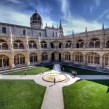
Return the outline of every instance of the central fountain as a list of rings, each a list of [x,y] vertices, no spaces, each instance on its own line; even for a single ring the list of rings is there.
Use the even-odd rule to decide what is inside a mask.
[[[65,80],[66,80],[67,76],[66,75],[61,73],[61,69],[60,64],[54,64],[53,69],[52,71],[46,74],[44,74],[42,78],[44,78],[42,79],[48,82],[54,82],[54,78],[55,80],[55,82],[61,82]]]

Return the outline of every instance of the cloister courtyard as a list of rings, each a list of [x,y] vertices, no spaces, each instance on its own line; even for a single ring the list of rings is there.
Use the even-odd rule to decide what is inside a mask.
[[[56,82],[56,84],[53,83],[55,82],[50,82],[44,81],[42,77],[47,74],[53,73],[54,72],[53,67],[53,65],[47,65],[45,66],[38,66],[30,67],[23,69],[10,70],[6,71],[0,75],[0,109],[52,109],[93,109],[108,109],[109,105],[109,77],[108,73],[106,73],[79,68],[71,66],[61,65],[61,74],[67,75],[65,76],[68,78],[61,82]],[[77,75],[75,78],[70,71],[75,70],[77,71]]]

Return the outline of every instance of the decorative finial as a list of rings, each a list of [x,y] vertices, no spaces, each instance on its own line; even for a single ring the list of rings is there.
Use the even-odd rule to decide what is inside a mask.
[[[87,27],[86,25],[85,31],[87,34]]]
[[[102,30],[104,30],[104,22],[102,25]]]
[[[74,30],[72,30],[72,36],[74,36]]]
[[[61,19],[60,22],[59,29],[62,29]]]
[[[52,28],[54,28],[53,22],[52,24]]]
[[[46,26],[47,28],[47,24],[46,22]]]
[[[57,28],[58,30],[58,26],[57,24]]]

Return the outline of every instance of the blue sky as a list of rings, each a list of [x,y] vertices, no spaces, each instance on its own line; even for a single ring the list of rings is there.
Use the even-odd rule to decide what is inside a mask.
[[[109,26],[109,0],[0,0],[0,22],[3,22],[17,24],[21,25],[30,26],[30,18],[36,9],[41,16],[42,16],[43,22],[43,26],[45,26],[47,22],[48,26],[52,26],[52,22],[56,28],[58,24],[61,19],[63,26],[65,35],[66,34],[70,34],[74,29],[75,33],[77,33],[84,32],[87,25],[88,32],[89,31],[90,31],[103,28],[102,27],[103,22],[105,26],[105,28],[108,28]]]

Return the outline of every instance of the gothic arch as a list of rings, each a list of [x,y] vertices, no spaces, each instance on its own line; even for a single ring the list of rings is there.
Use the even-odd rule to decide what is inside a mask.
[[[31,40],[30,42],[29,40],[29,49],[37,49],[37,45],[36,42]]]
[[[83,63],[83,54],[80,52],[75,52],[74,54],[73,52],[74,63]]]
[[[8,50],[8,45],[6,41],[2,39],[0,39],[0,50]]]
[[[24,45],[22,41],[20,40],[15,40],[13,43],[13,48],[16,49],[24,49]]]

